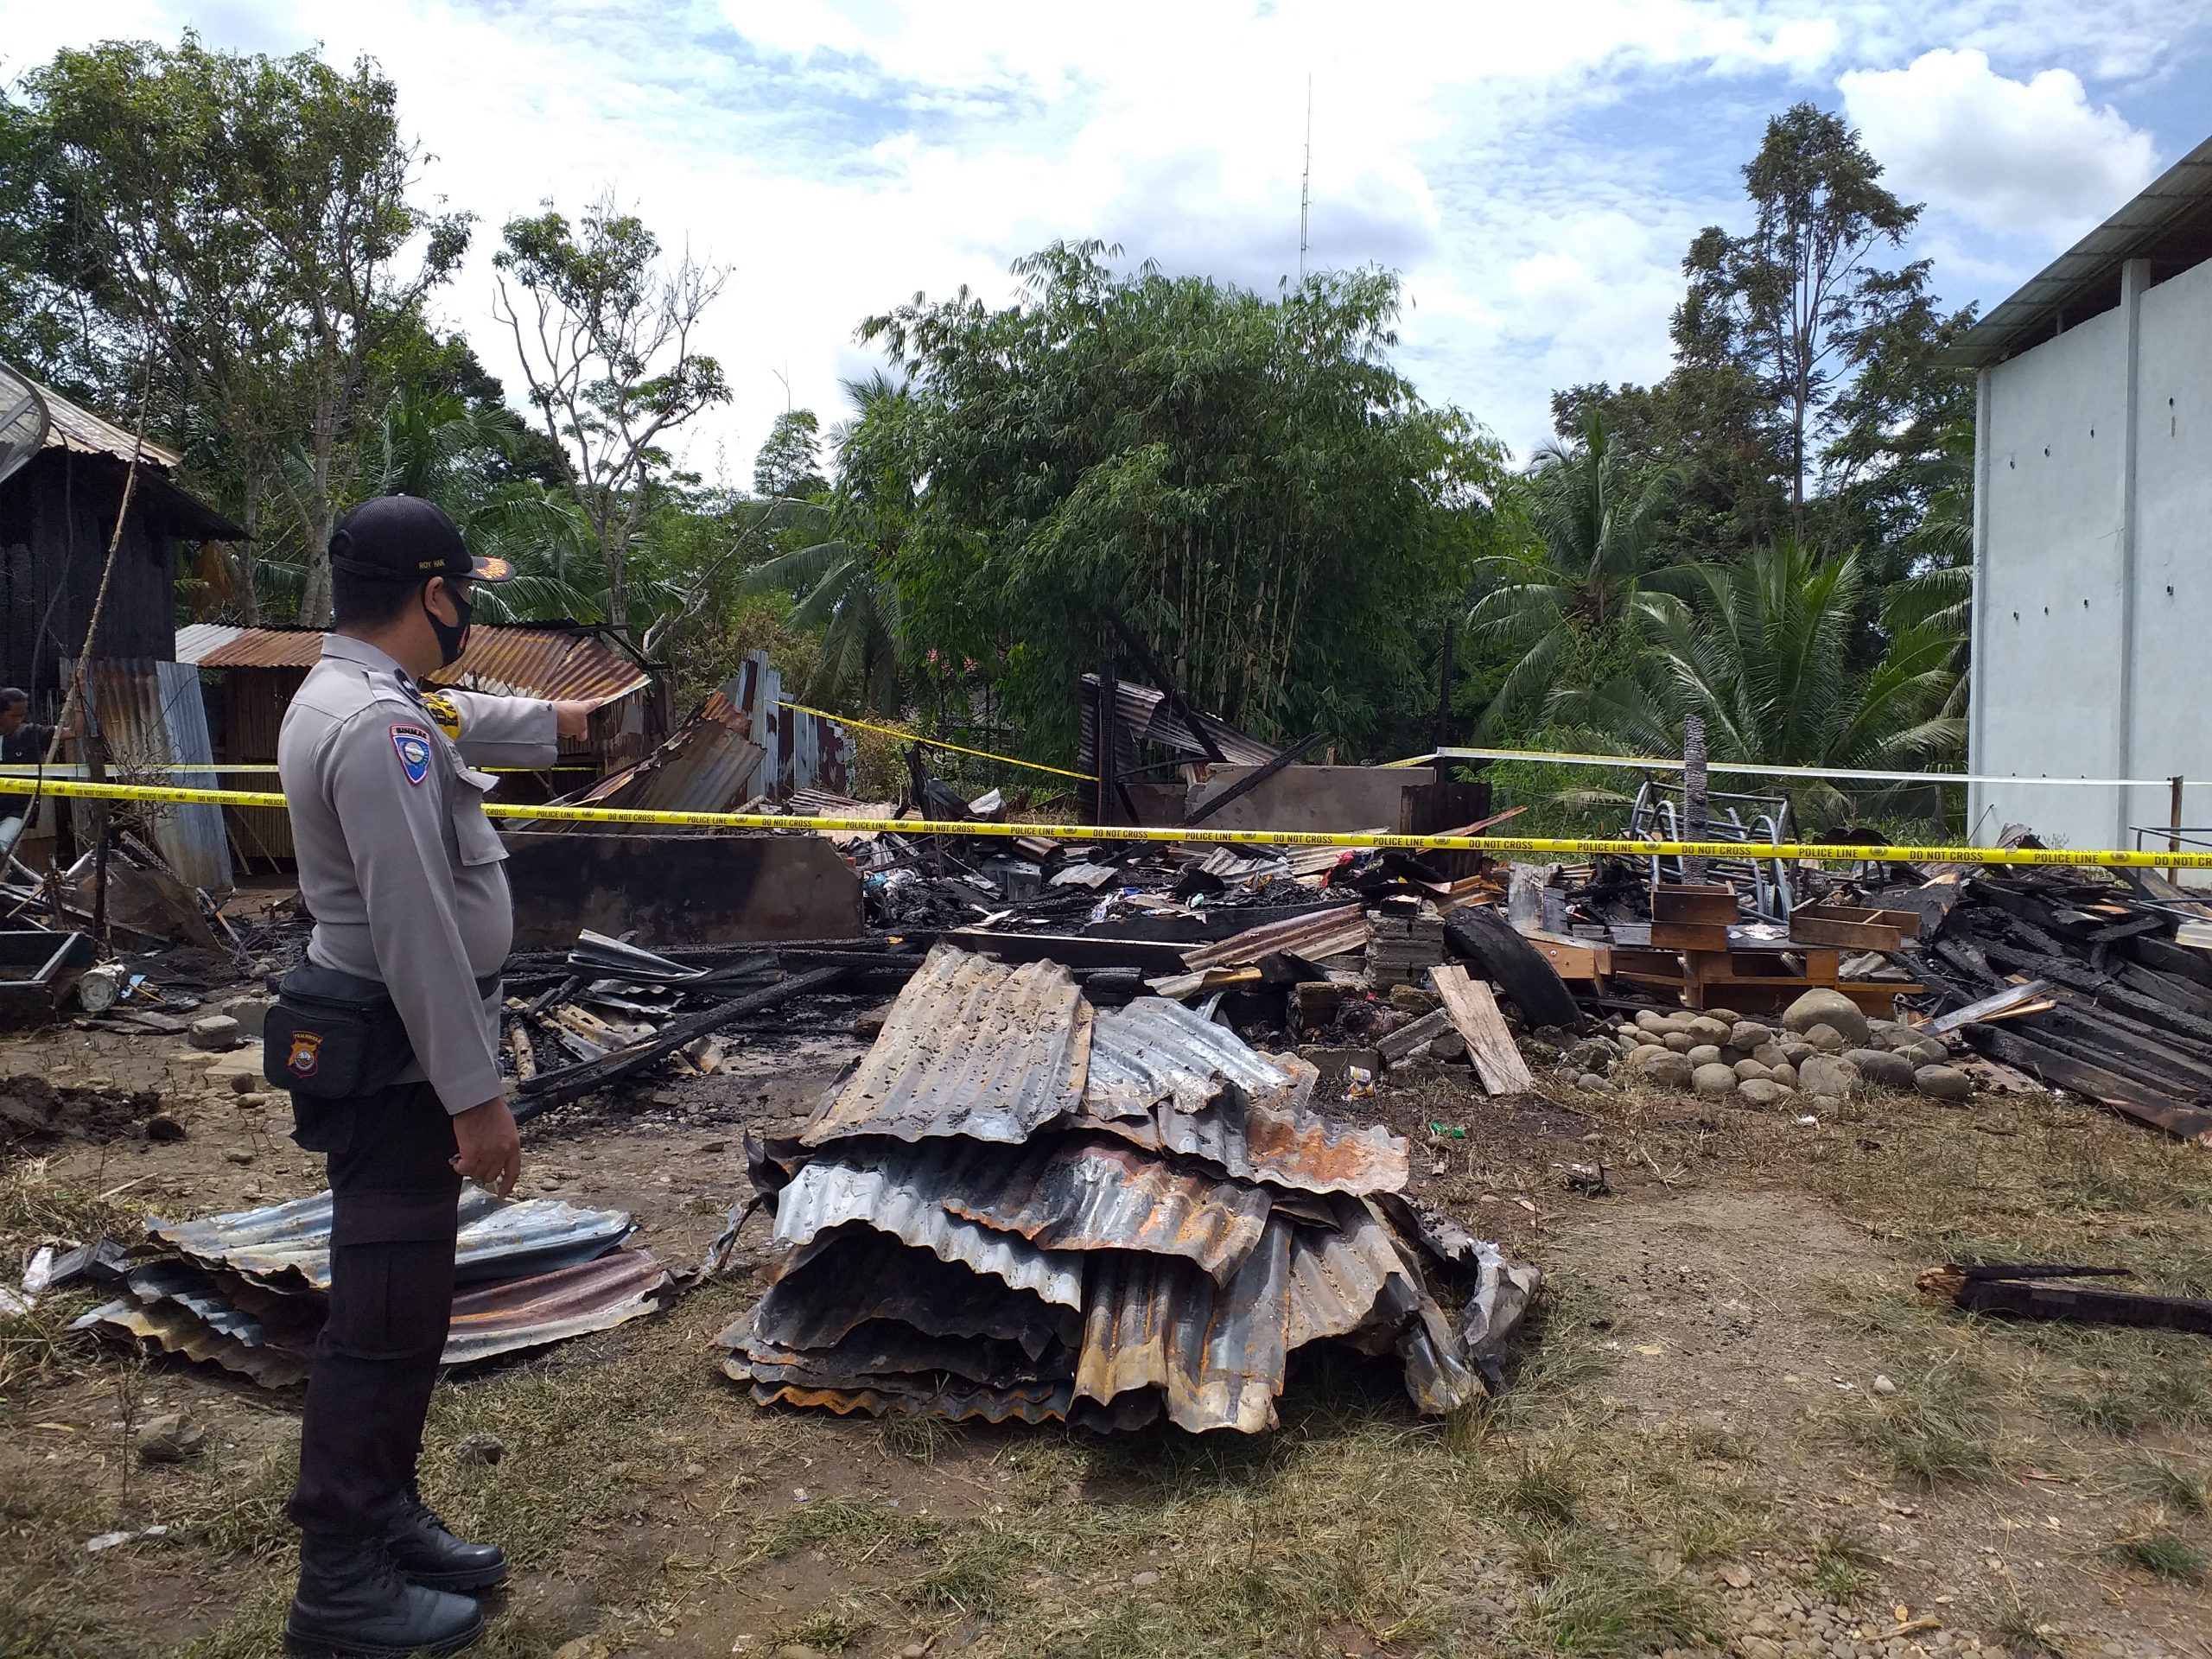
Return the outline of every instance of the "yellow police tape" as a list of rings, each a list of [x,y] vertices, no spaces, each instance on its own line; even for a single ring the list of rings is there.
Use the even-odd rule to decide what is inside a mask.
[[[2212,869],[2212,852],[1999,849],[1974,846],[1911,846],[1639,841],[1623,839],[1516,837],[1352,832],[1211,830],[1174,827],[1100,826],[792,816],[521,804],[486,804],[486,815],[508,819],[708,828],[1036,838],[1064,842],[1157,843],[1240,846],[1323,846],[1363,849],[1462,850],[1498,855],[1657,856],[1834,861],[1897,861],[1981,865]],[[43,791],[56,797],[219,806],[283,808],[287,801],[280,793],[49,780]]]
[[[1034,771],[1091,782],[1096,780],[1093,774],[1076,772],[963,746],[899,728],[868,722],[781,699],[779,706],[834,721],[841,724],[906,739],[929,747],[939,748],[983,758]]]

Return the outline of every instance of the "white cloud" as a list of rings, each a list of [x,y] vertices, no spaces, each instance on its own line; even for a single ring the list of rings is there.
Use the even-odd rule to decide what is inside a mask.
[[[2111,107],[2094,107],[2078,75],[2063,67],[2046,69],[2023,82],[1994,72],[1983,51],[1941,49],[1926,52],[1901,70],[1847,72],[1838,80],[1849,115],[1899,191],[2001,233],[2063,245],[2111,213],[2154,176],[2157,161],[2154,141]]]
[[[995,304],[1012,296],[1007,262],[1054,238],[1105,237],[1141,257],[1268,290],[1297,264],[1299,178],[1312,76],[1314,264],[1381,264],[1406,274],[1403,363],[1428,397],[1460,403],[1523,452],[1548,429],[1548,393],[1573,379],[1647,379],[1663,371],[1681,251],[1697,225],[1738,213],[1737,154],[1715,152],[1712,137],[1844,76],[1847,95],[1924,73],[1929,47],[2040,51],[2037,63],[2169,65],[2167,42],[2212,37],[2200,0],[1380,0],[1351,12],[1338,0],[1125,0],[1106,10],[1016,0],[0,0],[0,47],[10,73],[67,45],[122,35],[169,40],[191,23],[211,46],[377,57],[400,88],[402,118],[435,156],[424,188],[481,216],[478,250],[442,302],[494,372],[519,390],[512,349],[491,321],[489,251],[500,221],[549,196],[571,211],[610,186],[663,236],[733,272],[700,342],[722,359],[738,402],[699,426],[686,461],[739,480],[785,395],[837,419],[840,380],[864,364],[854,325],[921,290],[941,297],[964,283]],[[1905,110],[1876,148],[1905,188],[1944,201],[1983,201],[1960,169],[1914,183],[1911,166],[1985,143],[1994,170],[2020,142],[1911,129]],[[2094,134],[2108,118],[2068,75],[2053,105]],[[2050,78],[2005,82],[1972,54],[1990,86],[2050,99]],[[1995,240],[1957,221],[1945,233],[1970,252]],[[2097,188],[2076,183],[2042,198],[2069,202]]]

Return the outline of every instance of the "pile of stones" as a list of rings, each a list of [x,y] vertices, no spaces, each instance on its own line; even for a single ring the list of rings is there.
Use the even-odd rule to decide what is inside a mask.
[[[1813,989],[1796,999],[1771,1025],[1726,1010],[1643,1012],[1604,1036],[1577,1045],[1571,1058],[1587,1069],[1575,1079],[1582,1088],[1647,1087],[1738,1097],[1758,1106],[1777,1106],[1799,1094],[1833,1099],[1868,1089],[1916,1091],[1942,1099],[1962,1099],[1973,1091],[1972,1079],[1951,1065],[1944,1045],[1898,1021],[1870,1018],[1847,996],[1834,989]]]

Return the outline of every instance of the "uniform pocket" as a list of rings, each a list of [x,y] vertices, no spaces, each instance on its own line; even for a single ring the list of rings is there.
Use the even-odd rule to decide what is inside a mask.
[[[507,855],[505,848],[483,810],[485,798],[497,779],[464,766],[456,766],[450,796],[457,856],[463,866],[474,867],[503,861]]]

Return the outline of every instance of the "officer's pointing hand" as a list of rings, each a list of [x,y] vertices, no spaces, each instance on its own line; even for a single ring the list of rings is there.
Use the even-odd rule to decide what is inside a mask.
[[[584,701],[555,701],[552,705],[556,714],[557,735],[563,740],[587,738],[589,734],[589,718],[593,706]]]
[[[498,1097],[453,1116],[452,1122],[458,1148],[451,1166],[465,1179],[472,1179],[502,1198],[508,1196],[518,1178],[521,1164],[518,1130],[504,1097]]]

